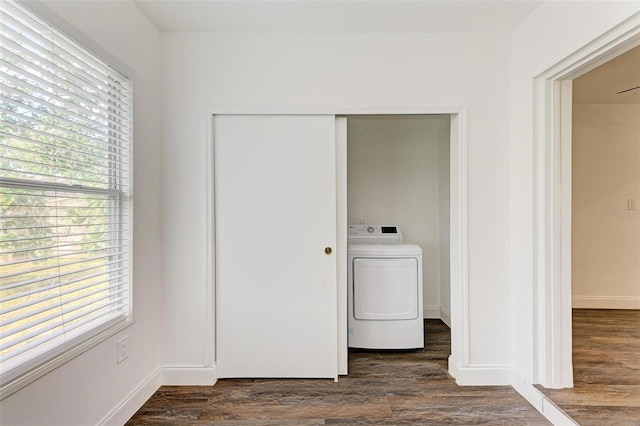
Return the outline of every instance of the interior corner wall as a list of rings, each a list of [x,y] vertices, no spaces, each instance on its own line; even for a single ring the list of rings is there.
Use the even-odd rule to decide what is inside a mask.
[[[134,190],[133,201],[133,310],[135,323],[4,399],[0,403],[0,423],[13,426],[62,425],[96,425],[108,418],[123,424],[132,413],[125,410],[139,408],[130,404],[129,397],[137,391],[153,392],[160,383],[152,380],[160,369],[160,314],[162,274],[159,267],[162,263],[161,250],[160,166],[161,162],[159,93],[160,47],[159,32],[132,2],[95,1],[90,2],[56,1],[43,4],[76,29],[83,39],[88,39],[129,68],[133,73],[134,96],[133,125]],[[116,364],[116,342],[124,336],[129,336],[130,355],[124,362]],[[150,395],[141,394],[140,405]]]
[[[324,111],[341,115],[355,114],[354,110],[376,111],[466,107],[469,139],[469,305],[469,357],[466,366],[508,366],[510,362],[511,336],[509,300],[509,241],[509,189],[508,96],[510,38],[508,34],[250,34],[163,33],[164,134],[163,193],[165,273],[164,336],[163,365],[207,365],[205,344],[213,338],[206,329],[209,314],[205,298],[208,293],[207,264],[203,250],[206,244],[208,186],[206,157],[211,113],[229,108],[235,111]]]
[[[640,196],[640,105],[603,105],[573,104],[572,154],[573,159],[572,198],[572,295],[574,308],[623,309],[640,309],[640,269],[637,264],[640,257],[640,205],[630,210],[627,201],[632,198],[637,203]]]
[[[509,119],[510,125],[510,218],[511,252],[508,260],[510,264],[512,337],[512,355],[514,371],[523,376],[525,383],[540,383],[541,378],[535,375],[536,362],[542,362],[540,349],[534,345],[537,289],[534,282],[534,232],[534,148],[533,141],[534,93],[534,79],[543,72],[576,52],[625,20],[634,19],[640,23],[640,2],[595,1],[591,2],[544,2],[512,33],[511,52],[511,98]]]
[[[348,116],[348,161],[348,223],[354,224],[365,218],[368,224],[389,224],[398,225],[405,240],[421,245],[423,253],[423,309],[425,318],[440,318],[441,309],[440,264],[441,253],[440,208],[440,148],[446,145],[448,153],[449,135],[441,127],[448,129],[449,117],[436,115],[390,115],[386,116]]]

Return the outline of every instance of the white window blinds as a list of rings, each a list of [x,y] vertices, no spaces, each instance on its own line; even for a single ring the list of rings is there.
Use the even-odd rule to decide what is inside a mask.
[[[131,105],[129,80],[100,59],[19,5],[3,0],[0,5],[0,366],[3,382],[93,336],[130,315],[130,206],[131,172],[130,163]]]

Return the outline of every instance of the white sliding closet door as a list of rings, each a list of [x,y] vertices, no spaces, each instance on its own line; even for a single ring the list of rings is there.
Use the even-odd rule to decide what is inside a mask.
[[[336,221],[335,116],[251,115],[216,115],[214,122],[215,166],[216,298],[216,351],[218,377],[318,377],[335,378],[338,374],[337,320]]]

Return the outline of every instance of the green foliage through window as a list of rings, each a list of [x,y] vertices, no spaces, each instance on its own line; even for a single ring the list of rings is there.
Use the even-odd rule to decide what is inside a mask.
[[[103,61],[13,1],[3,1],[0,5],[0,369],[3,378],[14,379],[21,366],[39,362],[59,353],[84,336],[89,336],[115,321],[119,321],[129,316],[130,274],[130,151],[131,117],[130,81]]]

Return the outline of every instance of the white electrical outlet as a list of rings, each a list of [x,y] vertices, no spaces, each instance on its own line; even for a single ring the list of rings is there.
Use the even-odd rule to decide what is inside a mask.
[[[635,204],[635,199],[628,199],[628,210],[634,210],[636,209]]]
[[[118,364],[124,361],[129,355],[129,344],[128,340],[129,336],[126,336],[117,341],[117,362]]]
[[[367,219],[365,218],[359,218],[358,223],[361,224],[367,224]]]

